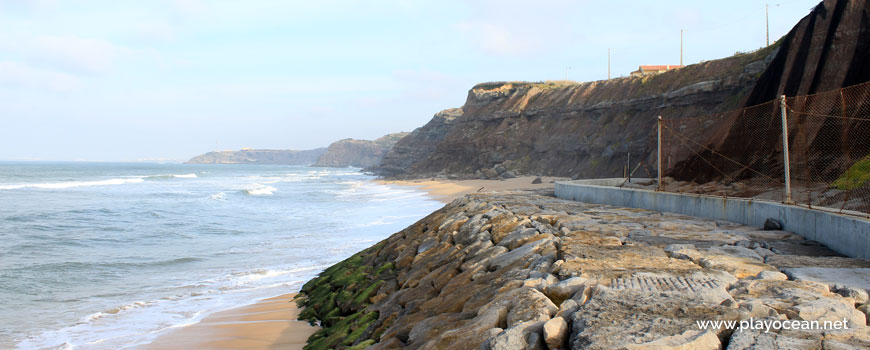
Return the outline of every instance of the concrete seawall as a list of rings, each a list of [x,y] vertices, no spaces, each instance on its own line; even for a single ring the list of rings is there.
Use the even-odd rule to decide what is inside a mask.
[[[823,243],[831,249],[849,257],[870,259],[870,221],[855,217],[772,202],[691,194],[683,194],[636,189],[614,187],[622,183],[624,179],[596,179],[592,180],[564,181],[555,183],[555,195],[559,198],[584,202],[645,209],[734,222],[751,226],[762,226],[767,218],[774,218],[782,222],[785,230],[793,232],[806,238]]]

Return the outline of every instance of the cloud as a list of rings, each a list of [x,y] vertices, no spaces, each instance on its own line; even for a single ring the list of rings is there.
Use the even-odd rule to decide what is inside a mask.
[[[114,64],[116,59],[124,54],[131,53],[133,50],[121,46],[115,45],[108,41],[101,39],[84,38],[75,36],[39,36],[25,50],[28,61],[60,70],[66,72],[76,74],[99,74],[108,72]]]
[[[74,76],[63,73],[40,69],[21,63],[9,61],[0,61],[0,86],[16,89],[22,88],[33,89],[41,89],[59,91],[67,91],[79,88],[82,82]]]

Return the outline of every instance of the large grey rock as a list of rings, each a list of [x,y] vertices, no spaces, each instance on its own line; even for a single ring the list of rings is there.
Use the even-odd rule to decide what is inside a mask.
[[[477,254],[472,257],[467,257],[465,263],[464,261],[460,268],[463,271],[474,269],[478,267],[486,268],[488,262],[494,258],[502,255],[508,252],[508,249],[506,247],[498,246],[492,246],[481,251]]]
[[[770,332],[766,333],[762,330],[745,330],[743,331],[735,331],[731,337],[728,345],[727,350],[759,350],[763,349],[778,350],[783,350],[822,349],[822,344],[820,337],[800,338],[792,336],[782,335],[775,332]]]
[[[569,299],[564,301],[559,305],[559,309],[555,317],[570,317],[573,313],[577,311],[581,305],[575,299]]]
[[[626,348],[630,350],[715,350],[721,349],[722,345],[718,337],[713,331],[705,330],[694,330],[688,330],[680,334],[661,338],[641,344],[629,344]]]
[[[530,258],[536,254],[545,255],[556,251],[556,244],[554,239],[544,239],[528,243],[520,247],[490,259],[487,264],[488,270],[493,271],[524,261],[528,264],[530,262]]]
[[[846,320],[849,327],[854,328],[861,326],[866,325],[866,316],[851,305],[843,301],[830,298],[822,298],[799,304],[795,307],[796,315],[800,320],[815,321],[821,321],[819,322],[829,321],[833,322]]]
[[[766,230],[782,230],[783,226],[782,222],[774,218],[767,218],[764,223],[763,225],[763,229]]]
[[[502,331],[501,326],[504,325],[507,313],[507,307],[498,305],[493,307],[482,309],[479,315],[470,322],[459,328],[446,330],[439,332],[431,339],[421,339],[426,342],[419,348],[422,350],[437,350],[456,347],[460,344],[471,342],[475,342],[479,344],[484,342]],[[420,327],[413,327],[416,329],[422,328]],[[426,331],[424,329],[417,332]],[[415,330],[410,331],[413,334]]]
[[[788,279],[788,276],[780,272],[776,271],[769,271],[765,270],[765,271],[758,272],[760,273],[754,278],[758,279],[767,280],[779,280],[783,281]]]
[[[544,323],[543,332],[544,342],[550,350],[561,349],[565,346],[568,334],[568,325],[566,321],[563,317],[556,317]]]
[[[497,245],[504,246],[510,249],[514,249],[524,244],[528,241],[534,236],[539,234],[538,230],[534,228],[526,228],[522,227],[518,228],[512,232],[499,241]]]
[[[508,327],[512,327],[517,324],[530,321],[534,322],[547,321],[558,311],[558,307],[548,298],[538,290],[529,288],[525,288],[515,292],[512,297],[513,303],[506,320]]]
[[[855,295],[862,298],[866,298],[866,291],[870,289],[870,268],[835,268],[813,267],[803,267],[799,268],[787,268],[782,271],[791,279],[800,281],[804,280],[818,282],[828,285],[832,290],[837,288],[841,289],[852,288],[856,290],[855,293],[858,294],[858,290],[863,291],[862,295]]]
[[[544,350],[545,348],[540,335],[536,337],[531,336],[536,333],[541,334],[544,323],[544,321],[538,322],[523,322],[512,327],[497,335],[488,341],[488,348],[491,350]]]
[[[496,170],[492,169],[484,169],[483,168],[482,173],[487,179],[496,179],[499,175],[499,174]]]
[[[546,287],[545,292],[551,299],[559,301],[569,299],[579,290],[589,282],[588,278],[578,277],[572,277]]]
[[[634,288],[616,289],[599,285],[591,299],[571,316],[572,332],[570,342],[571,348],[582,349],[623,349],[639,346],[651,349],[661,348],[688,349],[694,348],[690,344],[696,344],[700,347],[714,349],[719,346],[717,337],[697,333],[696,321],[714,319],[736,319],[737,313],[732,313],[730,308],[706,301],[694,294],[673,290]]]

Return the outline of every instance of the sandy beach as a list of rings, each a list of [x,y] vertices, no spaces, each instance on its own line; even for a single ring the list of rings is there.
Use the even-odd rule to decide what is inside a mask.
[[[197,349],[286,349],[291,350],[302,349],[309,336],[317,330],[306,322],[297,320],[300,310],[293,300],[295,293],[266,299],[252,305],[215,313],[207,317],[198,323],[182,327],[158,338],[144,348],[151,350]]]
[[[407,186],[414,187],[420,190],[428,192],[430,196],[444,203],[448,203],[457,198],[469,193],[479,192],[483,193],[488,192],[502,192],[515,190],[534,189],[553,189],[553,181],[566,180],[568,178],[550,177],[541,177],[542,180],[540,184],[531,184],[537,176],[527,176],[503,180],[483,180],[479,179],[467,180],[432,180],[426,179],[394,181],[382,180],[376,181],[382,184],[396,186]]]

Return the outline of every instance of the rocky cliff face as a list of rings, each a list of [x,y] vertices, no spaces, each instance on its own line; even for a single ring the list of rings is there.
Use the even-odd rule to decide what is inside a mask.
[[[641,210],[580,203],[532,193],[468,195],[368,249],[328,269],[302,287],[301,316],[324,327],[311,337],[307,349],[445,349],[468,350],[567,349],[732,349],[784,348],[802,349],[870,347],[866,315],[870,307],[865,287],[827,278],[851,275],[850,268],[870,268],[869,261],[842,257],[820,245],[784,231],[767,231],[730,223]],[[696,321],[747,321],[751,318],[768,321],[847,321],[849,331],[747,329],[739,332],[723,328],[700,329]]]
[[[330,145],[325,153],[319,157],[313,166],[324,167],[369,167],[374,166],[380,163],[386,153],[394,147],[398,141],[410,133],[400,132],[386,135],[373,141],[365,140],[346,139],[334,142]]]
[[[755,84],[744,106],[752,106],[776,99],[783,95],[788,97],[813,94],[870,81],[870,15],[870,0],[825,0],[818,5],[781,40],[781,49]],[[824,172],[840,174],[853,164],[850,160],[858,160],[870,153],[870,145],[866,141],[870,135],[855,133],[866,128],[856,128],[857,121],[830,120],[822,125],[790,125],[792,136],[799,134],[809,140],[819,140],[818,144],[806,142],[791,150],[791,154],[804,156],[812,164],[825,167]],[[780,134],[781,122],[778,114],[770,114],[766,120],[740,120],[732,125],[727,125],[710,140],[718,152],[757,169],[782,168]],[[710,181],[719,173],[710,166],[725,169],[725,160],[720,157],[690,157],[676,167],[671,175],[680,180]],[[759,142],[747,143],[742,131],[754,125],[771,125],[771,133],[766,137],[760,137]],[[814,112],[825,115],[840,115],[843,107],[838,103],[831,103],[828,111],[813,106]],[[851,100],[850,111],[860,111],[869,108],[867,99],[861,96],[859,100]],[[731,174],[734,178],[752,177],[747,169],[743,173]],[[852,156],[833,160],[831,156],[843,154]],[[820,173],[823,169],[810,169]]]
[[[469,91],[467,101],[461,109],[442,112],[397,145],[374,171],[382,175],[404,177],[420,177],[438,173],[470,174],[497,167],[516,173],[573,177],[596,177],[621,175],[628,153],[635,160],[651,160],[654,146],[656,116],[676,117],[706,114],[740,107],[760,74],[767,66],[775,49],[771,47],[756,52],[698,64],[654,76],[624,78],[584,83],[549,82],[545,83],[524,83],[520,82],[479,84]]]
[[[459,108],[453,108],[436,113],[428,123],[421,127],[416,129],[407,136],[403,138],[386,154],[381,162],[364,170],[387,176],[392,176],[404,174],[419,160],[428,158],[436,149],[438,145],[450,129],[456,119],[462,116],[463,111]]]
[[[219,151],[211,152],[191,158],[186,164],[269,164],[292,165],[308,165],[312,163],[326,151],[326,148],[319,148],[311,150],[257,150],[245,149],[238,151]]]

